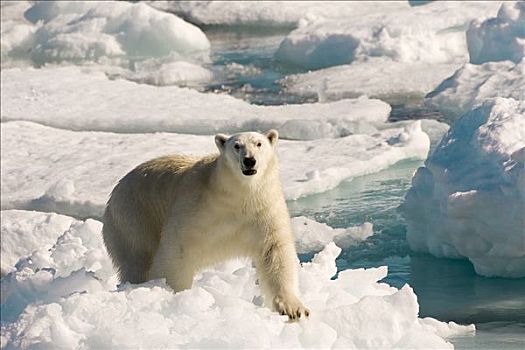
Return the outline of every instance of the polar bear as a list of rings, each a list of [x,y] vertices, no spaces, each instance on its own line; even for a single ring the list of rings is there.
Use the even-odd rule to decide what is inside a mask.
[[[160,157],[141,164],[121,179],[113,190],[104,214],[103,239],[122,282],[140,283],[150,279],[166,278],[167,283],[176,291],[191,288],[194,275],[201,269],[230,258],[244,256],[251,257],[255,265],[263,294],[276,311],[293,319],[309,316],[309,311],[298,298],[297,258],[290,219],[279,177],[278,161],[275,150],[279,134],[275,129],[263,134],[252,132],[239,133],[230,137],[223,134],[215,135],[215,141],[220,153],[201,158],[175,155]]]

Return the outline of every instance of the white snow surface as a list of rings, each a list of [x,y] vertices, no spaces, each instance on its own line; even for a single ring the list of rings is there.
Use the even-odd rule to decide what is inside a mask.
[[[480,65],[476,65],[468,63],[456,71],[453,75],[446,79],[438,86],[426,96],[425,104],[429,107],[439,110],[448,121],[452,122],[465,113],[469,111],[474,107],[482,103],[487,99],[495,97],[502,97],[513,98],[517,100],[525,100],[525,60],[522,60],[516,64],[510,61],[492,62],[487,62]]]
[[[202,155],[217,152],[212,136],[203,136],[165,133],[145,134],[119,134],[100,132],[77,132],[52,128],[29,122],[18,121],[2,123],[1,152],[2,209],[33,209],[63,213],[83,217],[100,217],[109,194],[116,182],[139,163],[157,156],[176,153]],[[401,128],[384,130],[370,135],[366,134],[351,135],[342,138],[305,141],[279,141],[278,150],[280,161],[281,177],[285,194],[289,200],[335,188],[342,181],[382,170],[403,159],[425,159],[429,149],[429,138],[421,129],[420,121],[416,121]]]
[[[525,277],[525,101],[519,101],[509,98],[497,98],[488,100],[456,121],[438,146],[425,162],[425,166],[418,169],[412,180],[412,186],[405,199],[402,210],[407,221],[407,238],[412,250],[430,253],[438,257],[467,258],[472,262],[477,273],[486,276],[515,277]]]
[[[388,9],[381,9],[384,3],[370,3],[362,9],[353,11],[347,15],[339,18],[308,18],[300,21],[298,28],[290,33],[282,42],[275,56],[278,60],[310,69],[317,69],[337,65],[347,64],[357,60],[364,60],[370,57],[384,56],[396,61],[409,63],[414,62],[439,63],[464,62],[468,56],[465,38],[465,31],[471,19],[482,19],[496,15],[500,2],[458,2],[438,1],[422,6],[412,7],[406,2],[396,2],[387,5]],[[375,10],[371,10],[367,6],[376,6]]]
[[[443,63],[413,62],[409,63],[395,61],[385,57],[372,57],[365,61],[357,61],[347,65],[341,65],[304,73],[289,75],[279,81],[286,92],[304,96],[316,96],[322,101],[332,101],[347,98],[355,98],[359,96],[366,95],[371,98],[377,98],[392,104],[404,103],[411,98],[422,98],[445,78],[453,74],[457,67],[455,64]]]
[[[471,23],[467,32],[467,41],[470,58],[470,63],[479,64],[490,61],[496,61],[509,60],[518,63],[525,55],[525,3],[521,1],[511,2],[503,3],[496,17],[490,18],[484,21],[475,20]]]
[[[1,344],[3,348],[83,348],[87,349],[139,347],[170,348],[238,347],[247,348],[337,348],[368,349],[387,348],[452,349],[452,345],[443,338],[474,332],[474,326],[460,326],[452,322],[447,324],[430,318],[419,319],[417,297],[408,285],[399,290],[379,282],[387,273],[387,267],[341,271],[335,280],[330,279],[336,274],[335,259],[342,250],[331,242],[308,263],[303,263],[299,272],[301,298],[311,310],[310,319],[288,324],[285,318],[265,307],[257,285],[255,271],[249,260],[240,259],[221,264],[197,274],[192,289],[174,294],[162,279],[138,285],[116,285],[115,274],[102,242],[100,222],[91,219],[80,221],[72,219],[70,228],[55,227],[60,235],[51,249],[40,249],[18,262],[16,270],[2,278],[2,307]],[[47,214],[31,213],[35,218]],[[27,231],[38,230],[28,226]]]
[[[3,3],[2,8],[10,9],[2,18],[2,61],[8,57],[27,56],[35,65],[40,66],[50,62],[69,62],[78,63],[95,61],[104,63],[124,61],[128,62],[130,58],[161,57],[176,54],[183,58],[191,58],[208,59],[210,43],[204,33],[197,27],[173,15],[155,9],[145,4],[124,2],[50,1],[41,1],[30,5],[21,18],[22,10],[27,3],[16,5]]]
[[[156,132],[172,132],[198,134],[213,134],[219,132],[232,132],[273,129],[278,129],[282,138],[293,139],[307,139],[337,137],[353,134],[375,132],[379,126],[384,127],[391,109],[389,105],[382,101],[368,98],[350,99],[330,103],[272,106],[256,106],[227,95],[201,93],[194,90],[172,86],[158,87],[134,83],[122,79],[110,80],[99,70],[71,66],[64,67],[33,69],[4,69],[1,73],[1,121],[28,120],[55,127],[76,130],[89,130],[133,133]],[[82,98],[78,98],[78,91],[82,91]]]

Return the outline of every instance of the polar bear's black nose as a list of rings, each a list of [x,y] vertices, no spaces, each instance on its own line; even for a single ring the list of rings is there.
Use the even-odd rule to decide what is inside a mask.
[[[253,167],[256,163],[256,162],[255,158],[251,157],[245,157],[243,160],[243,162],[244,166],[252,168],[250,167]]]

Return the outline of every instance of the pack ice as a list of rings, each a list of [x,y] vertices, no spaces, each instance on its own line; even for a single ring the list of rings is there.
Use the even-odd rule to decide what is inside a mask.
[[[199,274],[190,290],[174,294],[162,279],[138,285],[116,285],[115,275],[101,239],[101,223],[91,219],[84,221],[70,219],[69,226],[53,220],[56,232],[60,234],[52,246],[43,247],[20,259],[14,269],[2,279],[2,329],[1,343],[3,348],[122,348],[126,347],[169,348],[237,347],[250,348],[351,348],[356,349],[399,348],[444,349],[453,347],[444,338],[472,332],[474,327],[440,322],[432,318],[418,319],[418,305],[416,296],[410,287],[406,286],[399,290],[379,281],[388,274],[386,267],[342,271],[335,279],[331,279],[336,273],[335,259],[342,250],[331,242],[308,263],[303,263],[300,269],[300,290],[312,313],[309,320],[297,323],[286,323],[284,317],[264,307],[256,281],[255,271],[250,262],[242,259],[225,263]],[[7,211],[3,236],[18,234],[8,228],[22,217],[29,218],[35,225],[26,225],[23,233],[29,237],[40,231],[38,225],[48,213]]]
[[[510,61],[492,62],[487,62],[480,65],[476,65],[468,63],[456,71],[453,75],[442,82],[432,91],[426,96],[425,105],[440,111],[446,120],[451,123],[470,110],[481,103],[490,98],[499,97],[504,97],[513,98],[517,100],[525,100],[525,61],[523,60],[516,64]]]
[[[517,64],[525,55],[525,3],[518,1],[503,3],[496,17],[481,21],[477,19],[470,23],[469,28],[466,32],[470,63],[479,64],[490,61],[498,61],[509,60]]]
[[[524,59],[525,49],[525,2],[510,2],[502,5],[496,17],[489,18],[482,22],[473,20],[467,31],[467,39],[470,61],[445,80],[426,96],[425,104],[429,107],[439,110],[448,121],[452,122],[475,106],[492,97],[507,97],[525,101],[525,63]]]
[[[417,7],[410,7],[408,3],[399,2],[383,11],[356,11],[348,17],[304,20],[283,41],[275,55],[278,59],[312,69],[316,69],[348,63],[360,58],[369,57],[386,56],[396,61],[407,62],[421,61],[433,63],[440,63],[463,59],[467,52],[462,27],[468,24],[472,19],[490,17],[497,9],[500,3],[467,3],[439,2]],[[440,16],[445,11],[448,16]],[[410,27],[405,26],[407,22],[411,23]]]
[[[486,276],[525,277],[525,102],[507,98],[490,99],[459,118],[426,161],[425,166],[418,169],[412,180],[412,185],[401,208],[407,221],[407,237],[412,250],[427,252],[439,257],[467,258],[472,262],[477,273]]]
[[[164,85],[191,85],[211,79],[211,72],[202,66],[208,59],[210,43],[202,31],[178,17],[153,8],[167,9],[194,23],[299,27],[289,38],[313,28],[328,28],[329,33],[345,16],[360,25],[370,25],[362,15],[375,7],[375,3],[311,2],[155,2],[150,4],[123,2],[2,2],[1,140],[2,258],[0,347],[8,349],[29,348],[228,348],[410,348],[433,349],[453,348],[446,338],[473,332],[475,328],[418,317],[419,308],[416,295],[408,285],[398,290],[381,282],[388,272],[385,267],[337,272],[335,261],[342,248],[357,244],[374,233],[371,223],[345,228],[333,228],[305,217],[292,218],[298,249],[304,253],[318,252],[312,261],[300,265],[300,290],[313,315],[309,320],[293,324],[264,306],[251,262],[240,259],[215,266],[199,274],[190,290],[174,294],[162,279],[138,285],[119,285],[101,238],[102,223],[94,219],[101,215],[107,196],[116,181],[139,162],[167,153],[207,154],[216,151],[211,134],[277,127],[285,139],[278,142],[284,189],[288,200],[328,190],[353,177],[374,173],[406,158],[425,159],[430,143],[419,122],[385,123],[391,108],[382,101],[361,97],[326,103],[270,107],[254,106],[233,98]],[[382,3],[391,14],[375,32],[361,32],[359,48],[354,49],[354,32],[328,34],[327,41],[315,41],[330,54],[339,43],[351,43],[341,53],[365,60],[377,56],[379,70],[398,61],[396,78],[418,57],[440,65],[439,74],[448,74],[449,60],[463,59],[463,45],[455,28],[497,6],[487,2],[476,8],[466,3],[449,17],[435,15],[439,6],[454,7],[452,3],[426,5],[415,12],[426,15],[418,33],[405,32],[401,23],[418,19],[406,3]],[[441,52],[426,52],[418,46],[431,38],[449,39],[450,47],[440,43]],[[429,67],[421,64],[416,92],[437,83],[423,74]],[[386,87],[376,95],[395,93],[396,88]],[[317,64],[319,49],[306,58]],[[29,64],[41,69],[8,69]],[[144,86],[133,82],[153,84],[161,87]]]
[[[482,20],[495,15],[500,5],[498,2],[457,3],[453,2],[432,2],[422,6],[412,7],[406,2],[396,2],[387,4],[383,3],[371,3],[377,7],[386,6],[388,8],[355,10],[345,16],[329,18],[317,17],[303,20],[297,29],[291,32],[282,42],[275,57],[286,63],[296,65],[317,71],[292,75],[286,78],[281,82],[287,91],[303,95],[317,95],[333,100],[348,97],[354,97],[364,94],[382,99],[395,104],[406,103],[407,96],[421,98],[441,81],[452,74],[456,69],[468,60],[468,49],[465,37],[465,31],[473,19]]]

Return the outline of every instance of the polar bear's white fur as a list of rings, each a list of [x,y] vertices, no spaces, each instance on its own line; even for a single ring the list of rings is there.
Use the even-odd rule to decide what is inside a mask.
[[[271,130],[264,135],[253,132],[237,134],[229,137],[219,133],[214,139],[221,154],[198,158],[174,155],[157,158],[141,164],[125,176],[114,189],[105,211],[103,232],[104,240],[122,282],[140,283],[149,279],[166,278],[168,284],[176,291],[190,288],[196,271],[233,257],[248,256],[253,259],[265,299],[279,312],[293,319],[308,316],[309,312],[298,298],[297,258],[289,215],[279,178],[278,162],[275,150],[278,137],[277,131]]]

